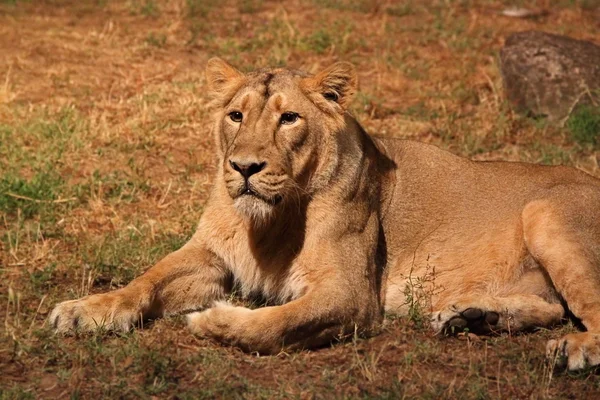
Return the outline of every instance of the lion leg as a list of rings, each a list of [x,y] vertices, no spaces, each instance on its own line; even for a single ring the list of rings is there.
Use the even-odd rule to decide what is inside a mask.
[[[224,297],[226,276],[224,272],[215,266],[214,256],[209,251],[191,241],[178,251],[171,253],[154,266],[126,286],[108,293],[91,295],[75,300],[62,302],[55,307],[48,319],[57,332],[67,332],[72,330],[89,331],[101,328],[112,330],[128,331],[143,319],[160,317],[166,314],[187,311],[200,308],[212,301]]]
[[[201,312],[188,314],[188,326],[193,333],[214,339],[225,344],[239,347],[246,351],[267,354],[275,354],[285,349],[299,349],[312,348],[325,345],[345,334],[355,333],[368,336],[376,322],[381,320],[377,315],[350,307],[351,301],[327,302],[326,298],[335,298],[330,291],[313,292],[283,305],[266,307],[252,310],[244,307],[233,306],[223,302],[218,303],[213,307]]]
[[[513,332],[523,330],[554,325],[560,321],[564,313],[563,307],[559,304],[552,304],[535,295],[513,295],[505,297],[475,296],[459,299],[440,309],[431,313],[431,325],[436,332],[445,334],[457,333],[466,329],[474,333],[482,334],[505,331]]]
[[[565,190],[553,193],[553,197],[528,203],[523,212],[522,217],[526,245],[533,256],[547,271],[556,289],[566,302],[569,309],[585,326],[587,332],[569,334],[558,340],[549,340],[546,353],[561,366],[567,366],[570,371],[600,364],[600,211],[598,207],[600,203],[600,196],[597,190],[590,187],[580,186],[569,192]]]

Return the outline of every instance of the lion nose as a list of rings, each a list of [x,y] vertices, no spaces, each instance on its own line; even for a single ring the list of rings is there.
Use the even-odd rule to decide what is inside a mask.
[[[245,179],[249,179],[249,177],[263,170],[266,165],[266,162],[246,162],[229,160],[230,165],[233,169],[241,174]]]

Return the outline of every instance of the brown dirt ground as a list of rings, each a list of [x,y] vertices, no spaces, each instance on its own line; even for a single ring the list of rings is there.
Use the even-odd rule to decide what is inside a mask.
[[[369,132],[390,137],[409,138],[434,143],[455,153],[479,159],[499,159],[571,164],[600,177],[599,151],[573,142],[566,131],[515,115],[504,102],[496,56],[508,33],[534,28],[600,42],[600,5],[594,0],[529,1],[473,0],[406,1],[294,0],[285,2],[253,0],[233,1],[200,0],[150,1],[57,0],[21,1],[0,0],[0,123],[25,135],[36,120],[57,121],[67,112],[80,128],[52,164],[71,188],[85,188],[73,204],[53,203],[51,226],[39,215],[24,219],[10,210],[0,210],[0,317],[5,323],[0,339],[0,398],[89,398],[93,396],[133,398],[600,398],[600,381],[595,371],[572,375],[553,370],[543,357],[545,342],[575,328],[570,324],[556,330],[488,338],[438,338],[409,319],[390,320],[379,336],[368,340],[356,339],[316,351],[258,357],[193,337],[185,329],[181,318],[167,318],[128,335],[97,335],[81,338],[56,338],[44,325],[52,304],[88,291],[96,292],[121,285],[188,238],[202,212],[214,172],[210,118],[205,109],[203,69],[207,59],[217,54],[245,70],[274,63],[314,71],[342,58],[356,63],[362,85],[353,110]],[[549,12],[532,20],[501,17],[498,11],[516,4]],[[32,154],[46,143],[34,136],[18,146],[22,154]],[[85,265],[102,257],[104,267],[117,263],[118,278]],[[23,164],[18,173],[26,179],[34,175],[34,167]]]

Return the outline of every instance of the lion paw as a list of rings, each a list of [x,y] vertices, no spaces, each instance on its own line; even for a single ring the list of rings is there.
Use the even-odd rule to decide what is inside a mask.
[[[600,334],[587,332],[568,334],[557,340],[549,340],[546,349],[546,355],[551,360],[560,368],[566,368],[570,371],[576,371],[595,366],[600,365]]]
[[[195,334],[203,337],[212,339],[228,345],[236,346],[248,351],[255,351],[260,353],[269,354],[278,352],[282,347],[279,336],[270,331],[256,318],[255,311],[242,307],[238,307],[230,305],[224,302],[217,302],[214,307],[201,312],[195,312],[187,315],[188,328]]]
[[[122,296],[115,293],[108,293],[88,296],[80,299],[62,302],[55,306],[49,317],[49,321],[55,330],[60,333],[67,333],[73,331],[93,331],[99,329],[103,329],[117,331],[128,331],[140,321],[141,313],[135,308],[128,305],[134,302],[129,302]]]
[[[452,306],[447,309],[442,311],[434,312],[431,317],[431,324],[436,333],[447,334],[452,334],[460,332],[466,329],[475,333],[487,333],[495,330],[500,320],[501,316],[498,312],[492,311],[487,311],[480,308],[471,307],[461,308],[456,306]]]
[[[187,324],[188,328],[193,334],[204,337],[210,336],[210,327],[209,323],[210,317],[210,309],[203,311],[190,313],[186,315]]]
[[[225,302],[216,302],[213,307],[200,312],[194,312],[187,315],[187,320],[188,328],[195,334],[206,337],[210,337],[219,340],[233,336],[235,329],[240,326],[245,318],[252,310],[242,307],[232,306]]]

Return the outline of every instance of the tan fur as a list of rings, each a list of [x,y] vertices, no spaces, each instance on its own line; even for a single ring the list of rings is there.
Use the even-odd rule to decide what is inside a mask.
[[[209,60],[207,78],[214,108],[214,129],[219,165],[214,188],[194,237],[181,249],[170,255],[121,290],[57,304],[50,318],[57,331],[90,330],[98,326],[128,330],[141,319],[199,310],[188,317],[191,331],[251,351],[273,353],[285,348],[307,348],[326,344],[345,334],[374,334],[385,313],[406,313],[416,295],[430,311],[432,327],[440,333],[465,328],[477,331],[523,330],[557,324],[565,313],[564,304],[589,330],[548,343],[548,354],[560,356],[572,370],[600,363],[600,181],[574,169],[499,162],[473,162],[419,142],[373,139],[345,110],[356,90],[356,75],[351,64],[339,63],[314,76],[284,69],[262,70],[245,75],[219,59]],[[244,297],[259,295],[268,301],[268,306],[252,310],[222,302],[233,288]]]

